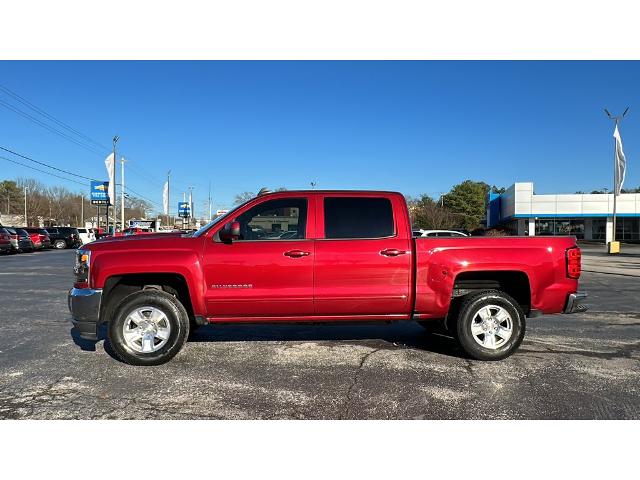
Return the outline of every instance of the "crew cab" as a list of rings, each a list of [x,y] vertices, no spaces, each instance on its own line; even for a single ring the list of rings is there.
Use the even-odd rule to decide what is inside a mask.
[[[355,191],[288,191],[265,194],[252,199],[189,235],[156,234],[115,237],[86,245],[77,251],[74,286],[69,292],[68,301],[74,327],[83,338],[97,340],[97,326],[106,321],[109,340],[118,358],[135,365],[164,364],[180,351],[191,330],[205,324],[239,323],[417,321],[428,330],[437,330],[456,338],[467,355],[478,360],[499,360],[515,352],[524,337],[526,316],[584,311],[586,294],[578,291],[581,255],[575,237],[460,237],[413,238],[407,206],[402,194],[391,192]]]

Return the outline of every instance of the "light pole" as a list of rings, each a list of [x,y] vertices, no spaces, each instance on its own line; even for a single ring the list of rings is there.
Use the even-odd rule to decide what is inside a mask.
[[[124,170],[125,158],[121,156],[121,229],[125,229],[125,172]]]
[[[166,220],[168,226],[169,224],[169,213],[171,208],[170,191],[170,177],[171,171],[170,169],[167,173],[167,197],[166,201],[167,205],[166,214]]]
[[[209,219],[208,221],[210,222],[212,218],[212,213],[211,194],[211,182],[209,182],[209,188],[208,203],[209,215]]]
[[[616,240],[616,218],[617,196],[618,179],[617,156],[617,145],[615,137],[614,139],[614,174],[613,197],[612,233],[612,239],[611,243],[614,243]],[[615,128],[617,129],[618,126],[625,117],[629,110],[628,106],[624,111],[622,115],[615,116],[610,113],[606,108],[604,110],[608,117],[615,122]],[[611,252],[611,247],[609,247],[610,253],[618,253],[618,249],[614,248],[615,252]]]
[[[189,222],[189,226],[191,226],[191,221],[194,217],[193,200],[193,195],[192,193],[195,187],[191,186],[188,187],[189,191],[189,215],[190,213]]]
[[[116,146],[119,139],[119,135],[115,135],[113,139],[113,171],[111,181],[113,186],[114,198],[112,199],[113,203],[113,233],[115,236],[116,228],[116,224],[117,210],[116,199],[117,197],[115,180],[116,176],[116,165],[117,167],[116,158]],[[107,231],[108,229],[108,205],[107,207]]]

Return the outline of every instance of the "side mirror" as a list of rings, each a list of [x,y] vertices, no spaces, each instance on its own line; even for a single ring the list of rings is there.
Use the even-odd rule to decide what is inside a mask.
[[[225,224],[221,230],[219,236],[221,241],[225,243],[230,243],[234,240],[237,240],[240,236],[240,223],[236,221],[232,221]]]

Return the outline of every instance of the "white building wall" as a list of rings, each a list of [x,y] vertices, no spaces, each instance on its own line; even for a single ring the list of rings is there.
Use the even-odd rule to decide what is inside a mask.
[[[588,240],[593,238],[593,218],[606,218],[606,242],[611,241],[613,232],[612,218],[613,208],[613,194],[534,194],[534,187],[532,182],[517,182],[506,190],[501,197],[500,215],[502,219],[517,218],[523,219],[523,222],[517,221],[518,234],[523,235],[528,220],[528,232],[531,236],[535,235],[535,218],[572,218],[584,220],[584,238]],[[617,214],[636,216],[640,217],[640,193],[633,194],[622,194],[617,197]]]
[[[588,215],[601,216],[607,214],[612,215],[613,209],[613,194],[533,194],[533,182],[517,182],[504,192],[501,201],[501,214],[502,218],[524,215],[542,216],[551,215],[575,216]],[[617,213],[640,215],[640,193],[622,194],[617,197]]]

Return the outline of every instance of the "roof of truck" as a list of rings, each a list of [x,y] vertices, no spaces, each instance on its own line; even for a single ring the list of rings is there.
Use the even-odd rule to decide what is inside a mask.
[[[403,195],[399,192],[395,191],[371,190],[350,190],[346,189],[342,190],[338,189],[329,190],[311,189],[303,189],[301,190],[294,190],[272,191],[258,195],[259,196],[278,194],[287,194],[291,193],[298,194],[319,194],[336,193],[367,194],[398,194]]]

